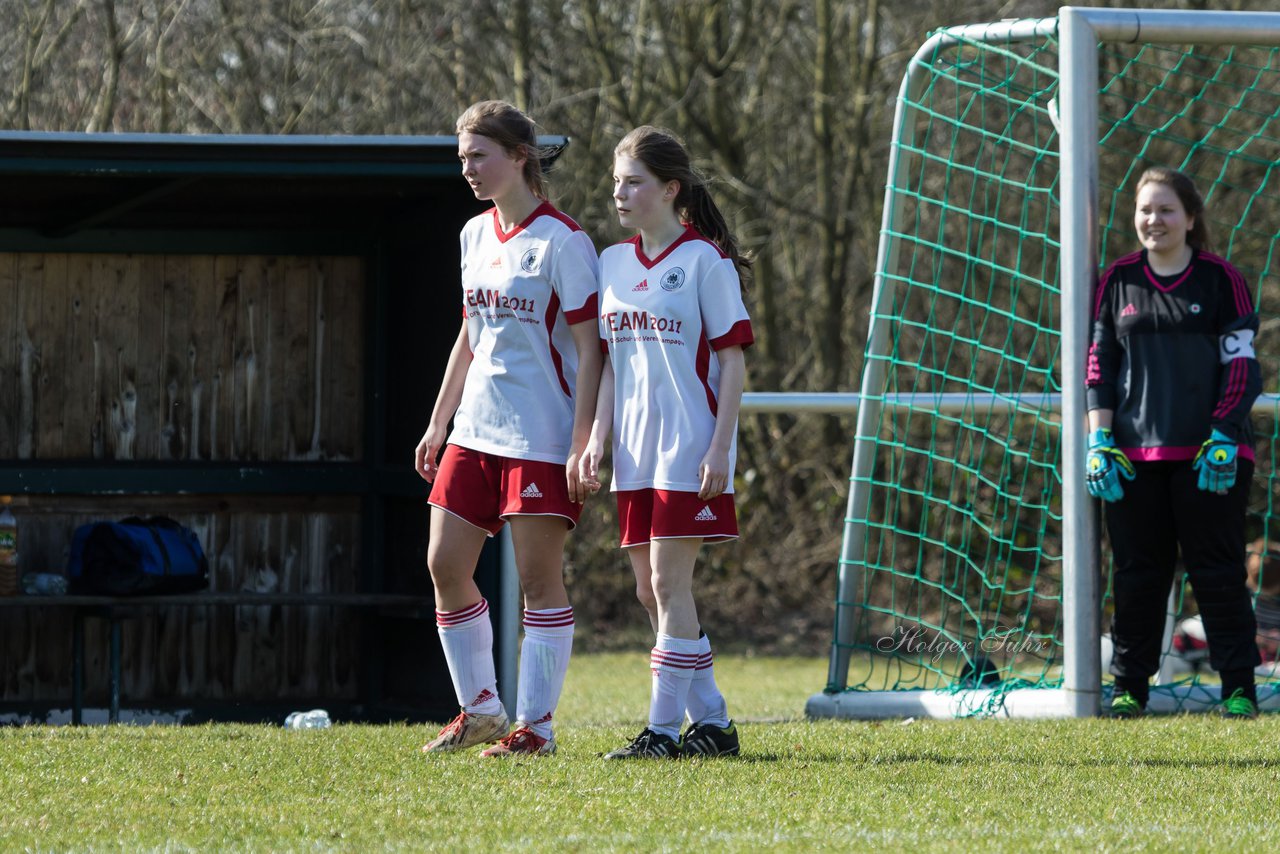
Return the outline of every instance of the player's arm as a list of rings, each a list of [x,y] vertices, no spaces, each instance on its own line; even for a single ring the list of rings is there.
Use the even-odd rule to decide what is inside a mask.
[[[1119,348],[1106,291],[1109,281],[1104,278],[1095,297],[1095,310],[1086,370],[1086,397],[1088,412],[1089,432],[1085,471],[1087,489],[1094,497],[1110,502],[1119,501],[1123,496],[1122,480],[1134,480],[1135,470],[1131,461],[1115,444],[1111,429],[1117,400],[1116,379],[1119,368]]]
[[[600,489],[599,470],[612,426],[615,395],[615,378],[610,359],[606,352],[602,357],[602,369],[600,375],[595,411],[588,441],[579,460],[579,475],[581,483],[590,491],[594,493]]]
[[[1117,405],[1117,379],[1121,363],[1121,351],[1116,334],[1109,290],[1111,283],[1109,277],[1104,277],[1095,294],[1095,303],[1086,368],[1086,407],[1091,413],[1096,410],[1114,411]],[[1110,415],[1108,413],[1105,427],[1111,427]]]
[[[1261,370],[1255,354],[1254,339],[1259,329],[1259,322],[1245,281],[1234,268],[1228,266],[1227,275],[1231,298],[1227,303],[1236,309],[1236,315],[1219,329],[1218,354],[1221,367],[1218,401],[1211,416],[1210,433],[1192,464],[1198,473],[1198,489],[1225,495],[1236,482],[1238,445],[1246,433],[1246,425],[1253,405],[1261,391]]]
[[[1260,326],[1256,312],[1251,311],[1222,330],[1218,338],[1219,358],[1221,370],[1218,400],[1211,418],[1211,428],[1223,434],[1234,442],[1242,437],[1254,403],[1261,392],[1262,384],[1260,367],[1255,354],[1255,337]]]
[[[601,380],[603,358],[601,353],[598,332],[598,324],[594,311],[589,321],[576,323],[570,326],[578,358],[574,405],[575,409],[570,453],[566,465],[566,478],[570,500],[580,503],[584,502],[588,494],[597,490],[598,485],[594,488],[583,479],[580,462],[593,431],[593,424],[596,414],[598,392]]]
[[[721,494],[727,489],[730,474],[729,467],[729,453],[735,435],[743,390],[745,385],[745,362],[744,351],[741,345],[733,344],[717,351],[720,368],[716,421],[711,443],[699,467],[701,483],[698,495],[703,500],[708,500]]]
[[[415,471],[427,482],[433,481],[437,471],[437,458],[447,436],[448,425],[459,407],[468,370],[473,359],[468,336],[467,324],[464,318],[460,331],[450,354],[443,380],[433,409],[429,424],[415,451]]]

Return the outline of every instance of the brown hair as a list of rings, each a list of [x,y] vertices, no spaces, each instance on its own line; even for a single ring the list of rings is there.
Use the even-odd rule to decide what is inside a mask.
[[[753,262],[740,249],[722,214],[710,194],[707,181],[692,165],[690,155],[680,140],[671,131],[651,126],[640,126],[628,133],[615,148],[614,156],[628,156],[640,161],[661,182],[678,181],[679,189],[674,204],[677,215],[715,243],[733,262],[745,287],[745,276]]]
[[[1135,189],[1135,194],[1148,184],[1155,183],[1164,185],[1172,189],[1179,199],[1189,217],[1193,218],[1194,222],[1186,237],[1186,243],[1194,249],[1208,252],[1212,251],[1209,229],[1205,215],[1205,204],[1202,196],[1190,177],[1180,171],[1165,167],[1153,167],[1145,170],[1140,177]]]
[[[454,131],[458,134],[467,133],[478,134],[494,141],[511,157],[525,156],[523,176],[530,189],[538,199],[546,200],[547,196],[544,184],[540,150],[536,136],[536,123],[522,111],[507,102],[498,100],[487,100],[472,104],[457,120]]]

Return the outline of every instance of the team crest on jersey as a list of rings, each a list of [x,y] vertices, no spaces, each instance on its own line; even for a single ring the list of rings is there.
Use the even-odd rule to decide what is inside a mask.
[[[520,264],[521,269],[528,273],[534,273],[540,265],[541,257],[540,252],[537,248],[526,251],[521,259]]]
[[[661,287],[667,291],[674,291],[680,288],[683,284],[685,280],[685,273],[681,267],[674,267],[665,273],[661,280]]]

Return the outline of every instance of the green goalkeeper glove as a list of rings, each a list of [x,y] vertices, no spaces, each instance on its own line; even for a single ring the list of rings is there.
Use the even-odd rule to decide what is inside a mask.
[[[1115,446],[1111,430],[1104,428],[1099,428],[1090,434],[1088,455],[1086,461],[1086,484],[1090,494],[1107,502],[1117,502],[1124,496],[1120,480],[1122,476],[1131,482],[1135,477],[1135,471],[1131,462],[1123,452]]]
[[[1210,438],[1203,443],[1193,462],[1193,468],[1199,472],[1198,481],[1199,489],[1225,495],[1235,483],[1237,468],[1237,444],[1219,430],[1213,429]]]

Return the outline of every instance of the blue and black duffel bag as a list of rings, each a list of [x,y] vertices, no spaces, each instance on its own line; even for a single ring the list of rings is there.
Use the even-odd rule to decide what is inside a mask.
[[[181,593],[205,589],[209,583],[208,562],[196,534],[168,517],[154,516],[147,519],[132,517],[116,522],[100,522],[80,526],[74,533],[66,572],[72,593],[120,596]]]

